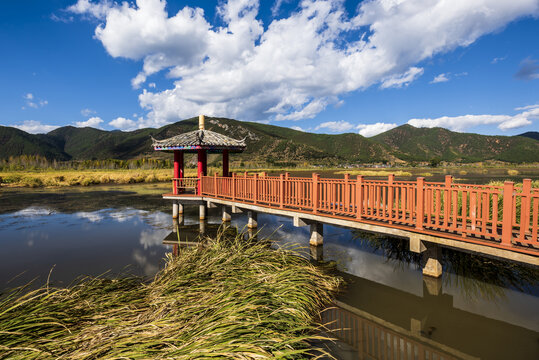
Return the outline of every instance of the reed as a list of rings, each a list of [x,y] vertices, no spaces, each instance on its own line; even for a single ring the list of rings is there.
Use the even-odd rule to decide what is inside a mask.
[[[151,282],[144,282],[142,278],[130,277],[116,279],[86,278],[65,289],[46,286],[34,291],[20,289],[5,296],[0,302],[0,358],[21,359],[85,359],[108,358],[136,359],[159,358],[189,359],[210,357],[247,359],[262,358],[304,358],[314,355],[308,340],[321,339],[316,334],[317,325],[314,321],[323,307],[330,302],[340,283],[339,279],[286,250],[273,250],[266,241],[243,240],[242,235],[229,237],[220,232],[216,239],[204,239],[205,246],[182,248],[177,257],[167,256],[166,265]]]

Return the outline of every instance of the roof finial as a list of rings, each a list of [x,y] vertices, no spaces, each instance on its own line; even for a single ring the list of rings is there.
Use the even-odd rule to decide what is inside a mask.
[[[205,126],[205,116],[203,115],[199,115],[199,130],[204,130]]]

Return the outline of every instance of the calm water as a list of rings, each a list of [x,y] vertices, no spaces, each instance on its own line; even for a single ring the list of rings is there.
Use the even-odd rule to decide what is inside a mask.
[[[342,228],[325,226],[324,247],[317,250],[308,248],[308,228],[294,228],[290,219],[259,214],[260,236],[272,236],[277,246],[295,243],[303,246],[302,255],[321,261],[334,261],[347,283],[346,290],[338,299],[339,306],[324,313],[322,317],[341,330],[334,333],[343,340],[331,346],[336,357],[344,359],[449,359],[454,358],[477,359],[539,359],[539,270],[480,258],[444,249],[444,274],[442,279],[425,282],[419,269],[417,256],[407,251],[407,243],[358,233]],[[160,199],[160,194],[168,189],[168,185],[127,186],[56,190],[0,189],[0,291],[23,284],[34,279],[36,284],[44,284],[50,272],[51,283],[64,286],[80,276],[125,273],[153,276],[162,265],[164,253],[172,251],[172,246],[163,244],[163,239],[171,235],[173,228],[169,203]],[[179,230],[181,239],[194,240],[200,232],[213,233],[221,223],[219,209],[209,209],[209,219],[201,226],[198,221],[198,208],[186,206],[186,212]],[[234,214],[232,225],[243,229],[247,220],[243,214]]]

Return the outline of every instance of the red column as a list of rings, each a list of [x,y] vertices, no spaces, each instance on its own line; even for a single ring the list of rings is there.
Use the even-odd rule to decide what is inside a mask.
[[[180,151],[176,150],[174,150],[174,167],[173,178],[176,179],[180,177]],[[178,187],[177,180],[173,180],[173,194],[177,194],[178,192]]]
[[[223,150],[222,166],[223,168],[223,177],[228,177],[229,175],[229,155],[228,150]]]
[[[200,178],[204,175],[204,171],[205,155],[205,150],[198,149],[198,153],[197,172],[197,177]]]

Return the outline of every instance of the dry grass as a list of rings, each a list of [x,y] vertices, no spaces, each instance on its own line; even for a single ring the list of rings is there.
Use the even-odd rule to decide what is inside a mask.
[[[226,238],[221,234],[215,239],[206,239],[206,245],[182,250],[177,258],[168,257],[166,267],[148,284],[134,277],[111,280],[90,277],[67,289],[48,287],[29,292],[19,291],[3,297],[0,301],[0,358],[19,359],[175,359],[218,358],[254,359],[277,358],[308,358],[313,353],[308,341],[320,338],[314,334],[318,327],[313,321],[329,302],[341,281],[289,251],[271,249],[268,242],[246,241],[239,236]]]
[[[102,184],[122,184],[145,183],[168,182],[172,181],[173,169],[151,169],[149,170],[137,169],[135,170],[57,170],[35,171],[8,171],[0,172],[0,183],[2,186],[23,187],[52,187],[75,186],[86,186]],[[186,176],[196,176],[196,169],[186,169]],[[209,168],[208,171],[210,175],[221,170],[219,169]]]
[[[337,174],[348,174],[352,176],[360,175],[367,176],[387,176],[393,174],[397,176],[407,177],[412,176],[412,173],[406,171],[398,170],[394,171],[376,170],[341,170],[343,171],[338,171],[334,173]]]

